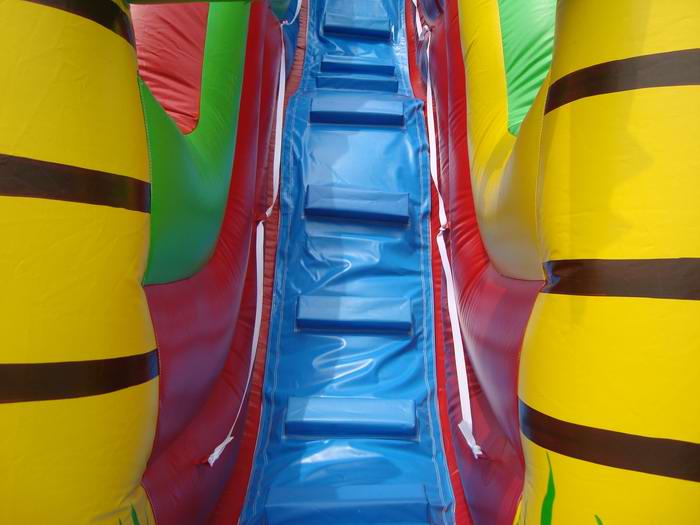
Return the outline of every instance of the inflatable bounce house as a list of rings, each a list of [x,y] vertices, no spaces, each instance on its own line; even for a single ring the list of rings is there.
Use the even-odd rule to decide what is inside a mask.
[[[124,0],[0,0],[0,524],[13,525],[700,525],[700,0],[229,0],[195,3]]]

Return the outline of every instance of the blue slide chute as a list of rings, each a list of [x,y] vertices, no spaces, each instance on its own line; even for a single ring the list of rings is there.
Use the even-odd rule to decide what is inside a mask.
[[[293,525],[448,525],[454,523],[454,502],[444,455],[437,402],[430,231],[430,181],[428,152],[422,102],[414,98],[409,80],[404,5],[400,0],[310,0],[305,62],[300,87],[287,106],[283,143],[279,241],[264,386],[263,409],[254,466],[240,524]]]

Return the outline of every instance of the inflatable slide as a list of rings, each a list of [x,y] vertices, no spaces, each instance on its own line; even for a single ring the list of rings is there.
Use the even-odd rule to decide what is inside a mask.
[[[699,525],[700,512],[700,1],[692,0],[229,0],[191,3],[150,0],[0,0],[0,525]]]

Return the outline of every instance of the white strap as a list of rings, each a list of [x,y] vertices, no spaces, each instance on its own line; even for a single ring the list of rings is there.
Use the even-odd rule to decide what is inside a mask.
[[[413,2],[415,13],[415,23],[419,39],[422,39],[424,29],[420,18],[418,3],[418,0],[412,0]]]
[[[448,229],[447,218],[443,199],[440,193],[438,174],[436,133],[435,128],[435,115],[432,86],[430,75],[430,56],[431,34],[427,27],[419,29],[419,35],[424,35],[427,39],[427,106],[430,167],[431,177],[437,193],[438,199],[440,228],[436,238],[439,253],[445,278],[445,285],[447,294],[448,312],[452,336],[462,420],[458,427],[476,459],[483,454],[474,436],[467,372],[463,342],[459,320],[454,281],[445,241],[444,234]],[[418,15],[416,23],[420,23]]]
[[[281,25],[281,37],[282,41],[281,58],[279,73],[275,127],[275,142],[273,158],[273,198],[270,206],[266,211],[266,218],[270,217],[278,196],[281,165],[281,150],[283,130],[284,104],[286,81],[286,55],[284,43],[284,33]]]
[[[286,20],[282,22],[283,27],[284,25],[290,25],[294,23],[299,15],[301,9],[302,1],[304,0],[296,0],[296,4],[295,11],[294,15],[290,21]]]
[[[265,213],[265,217],[257,223],[256,230],[256,306],[254,328],[250,354],[249,369],[246,384],[238,411],[226,437],[214,450],[207,459],[207,463],[211,466],[219,459],[227,446],[234,438],[233,433],[241,414],[250,385],[256,357],[261,325],[262,315],[264,282],[265,222],[271,215],[278,197],[281,165],[282,133],[286,80],[286,65],[283,29],[281,25],[282,46],[279,73],[275,123],[275,130],[273,162],[273,192],[272,201]],[[298,15],[302,0],[298,0],[297,11],[294,18]]]

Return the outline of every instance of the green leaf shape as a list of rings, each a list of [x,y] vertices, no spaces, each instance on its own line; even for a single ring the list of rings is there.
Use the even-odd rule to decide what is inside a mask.
[[[553,471],[549,454],[547,454],[547,459],[549,467],[549,474],[546,493],[542,504],[541,513],[541,525],[552,525],[554,503],[556,492],[554,480]]]

